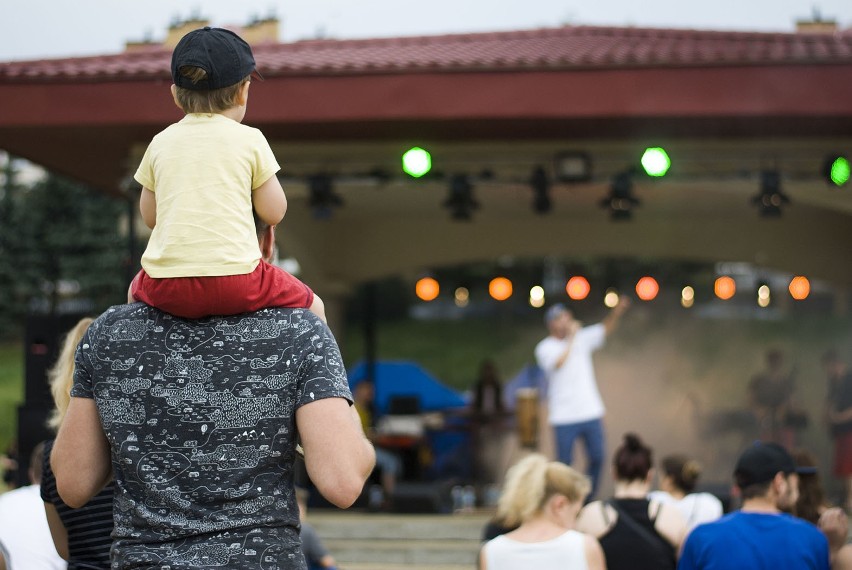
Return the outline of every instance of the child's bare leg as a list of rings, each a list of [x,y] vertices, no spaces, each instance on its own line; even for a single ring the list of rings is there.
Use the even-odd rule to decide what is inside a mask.
[[[313,301],[309,308],[309,310],[319,317],[323,322],[327,324],[327,321],[325,312],[324,303],[318,295],[314,294]]]
[[[131,304],[137,301],[136,300],[133,296],[131,290],[132,292],[132,283],[130,284],[128,288],[127,295],[127,304]]]

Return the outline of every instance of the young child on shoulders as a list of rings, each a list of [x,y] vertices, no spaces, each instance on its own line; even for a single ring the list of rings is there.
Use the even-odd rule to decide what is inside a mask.
[[[257,74],[250,46],[236,34],[226,29],[205,27],[186,34],[174,48],[171,65],[174,84],[170,88],[176,105],[187,115],[153,137],[133,178],[143,186],[139,207],[144,221],[153,231],[141,261],[143,268],[130,284],[129,301],[140,301],[183,318],[237,314],[267,307],[307,307],[325,321],[323,303],[306,284],[261,258],[253,215],[272,227],[282,220],[288,204],[276,173],[281,169],[262,131],[242,124],[246,111],[252,75]]]

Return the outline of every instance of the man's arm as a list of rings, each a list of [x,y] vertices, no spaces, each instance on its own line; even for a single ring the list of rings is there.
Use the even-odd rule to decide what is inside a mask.
[[[89,398],[71,397],[67,412],[56,438],[50,459],[56,482],[58,492],[63,501],[72,508],[78,508],[89,502],[111,479],[112,469],[108,442],[102,428],[94,400]]]
[[[617,304],[602,321],[607,335],[611,334],[617,327],[623,314],[630,305],[630,301],[628,297],[622,296]]]
[[[310,479],[325,498],[338,507],[347,508],[358,498],[365,482],[375,466],[375,453],[372,445],[365,437],[357,411],[344,398],[332,397],[311,402],[300,407],[296,412],[296,422],[305,456],[305,463]]]

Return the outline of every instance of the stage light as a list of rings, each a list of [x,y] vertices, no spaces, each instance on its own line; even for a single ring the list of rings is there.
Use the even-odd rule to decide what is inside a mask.
[[[847,157],[839,155],[832,155],[827,158],[823,167],[823,174],[827,181],[837,187],[841,187],[847,184],[850,179],[850,162]]]
[[[466,307],[469,303],[469,290],[465,287],[458,287],[454,293],[454,297],[456,306],[461,307]]]
[[[451,211],[451,218],[455,220],[467,221],[471,219],[472,212],[480,206],[473,196],[473,187],[466,175],[454,175],[450,181],[448,198],[443,202],[443,206]]]
[[[763,308],[768,307],[771,301],[771,294],[770,289],[768,285],[764,283],[759,286],[757,290],[757,302],[759,306]]]
[[[511,297],[513,290],[512,282],[508,278],[502,277],[496,277],[489,282],[489,293],[491,297],[498,301],[504,301]]]
[[[809,295],[811,287],[808,279],[803,276],[794,276],[789,285],[789,291],[793,299],[798,300],[805,300]]]
[[[715,280],[714,287],[714,292],[717,297],[723,300],[728,300],[732,298],[736,291],[736,284],[733,278],[726,276],[721,276]]]
[[[631,177],[632,171],[626,171],[616,175],[613,180],[609,195],[600,202],[600,206],[609,210],[611,219],[615,221],[628,220],[632,217],[632,209],[642,203],[632,193],[633,186]]]
[[[440,287],[438,281],[430,277],[425,277],[420,279],[416,282],[415,289],[416,296],[420,299],[427,302],[434,300],[439,295]]]
[[[342,198],[334,192],[331,176],[323,174],[310,176],[308,179],[309,193],[309,206],[312,210],[315,219],[328,219],[332,216],[334,208],[342,206],[343,202]]]
[[[613,308],[617,306],[620,299],[619,295],[615,289],[611,288],[606,291],[604,298],[604,302],[605,306],[609,308]]]
[[[761,186],[760,193],[752,198],[751,202],[759,208],[760,215],[764,217],[780,217],[782,212],[781,206],[790,203],[789,197],[781,191],[780,176],[778,171],[772,170],[761,172]]]
[[[659,292],[659,284],[653,277],[645,276],[640,278],[635,287],[638,298],[644,301],[650,301],[654,299]]]
[[[543,167],[537,166],[533,171],[530,181],[530,185],[533,191],[534,196],[533,201],[533,211],[539,214],[544,214],[549,212],[552,207],[552,203],[550,195],[550,182]]]
[[[689,286],[685,286],[681,292],[681,305],[685,308],[691,308],[694,304],[695,296],[693,287]]]
[[[666,175],[671,165],[671,161],[666,151],[660,147],[650,147],[645,149],[641,161],[642,166],[648,176],[655,177],[662,177]]]
[[[582,300],[586,298],[590,292],[590,285],[587,279],[581,276],[573,276],[566,282],[566,291],[569,297],[573,300]]]
[[[591,160],[588,154],[581,152],[564,152],[556,155],[554,161],[554,166],[555,176],[558,181],[572,183],[589,181],[591,178]]]
[[[402,168],[405,173],[414,178],[419,178],[428,173],[431,169],[432,163],[430,153],[424,149],[419,147],[414,147],[406,151],[402,156]]]
[[[538,308],[542,307],[545,303],[545,293],[543,287],[536,285],[531,288],[529,294],[529,303],[531,307]]]

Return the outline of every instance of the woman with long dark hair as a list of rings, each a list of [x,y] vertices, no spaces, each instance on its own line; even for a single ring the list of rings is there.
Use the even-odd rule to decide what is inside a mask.
[[[676,554],[686,534],[686,523],[676,508],[647,498],[653,476],[652,470],[653,460],[651,449],[645,445],[637,435],[628,433],[614,455],[613,464],[615,482],[614,497],[607,501],[595,501],[583,508],[578,518],[577,529],[598,538],[605,555],[608,570],[674,570],[676,566]]]

